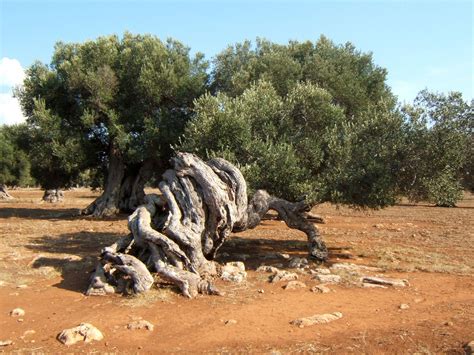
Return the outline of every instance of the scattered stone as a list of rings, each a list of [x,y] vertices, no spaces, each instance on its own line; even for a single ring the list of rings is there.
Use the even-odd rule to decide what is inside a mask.
[[[399,308],[402,310],[405,310],[410,308],[411,307],[407,304],[400,304]]]
[[[237,321],[233,319],[228,319],[230,320],[226,320],[225,323],[224,321],[225,325],[232,325],[237,324]]]
[[[20,289],[25,289],[29,287],[25,284],[20,284],[22,285],[18,285],[17,288]]]
[[[308,260],[305,258],[293,257],[289,262],[288,267],[291,268],[304,268],[308,266]]]
[[[78,326],[73,328],[63,330],[58,336],[57,339],[62,343],[66,345],[71,345],[81,341],[88,343],[94,340],[99,341],[103,339],[103,335],[97,328],[92,325],[88,323],[82,323]]]
[[[331,275],[333,274],[328,275],[324,274],[317,274],[312,278],[318,280],[323,283],[330,283],[334,284],[342,282],[341,281],[341,276],[337,275]]]
[[[281,270],[280,270],[270,277],[270,282],[273,283],[281,281],[287,281],[296,280],[298,279],[298,275],[296,273],[292,273],[287,271]]]
[[[374,284],[390,286],[397,287],[404,287],[409,286],[409,284],[407,280],[403,279],[387,278],[383,277],[379,277],[365,276],[366,277],[362,277],[361,281],[364,283],[370,283]]]
[[[133,322],[132,322],[127,325],[127,328],[131,330],[138,330],[145,329],[151,331],[155,330],[154,329],[154,325],[148,321],[144,320],[138,320]]]
[[[25,315],[25,311],[23,309],[19,308],[16,308],[11,311],[10,312],[10,316],[15,317],[21,317]]]
[[[239,283],[243,282],[247,278],[247,274],[245,270],[245,266],[243,262],[238,261],[236,262],[231,262],[227,263],[222,267],[221,274],[221,278],[225,281],[229,281]]]
[[[298,281],[289,281],[283,288],[286,290],[294,290],[298,289],[305,288],[307,287],[305,283]]]
[[[342,313],[338,312],[332,312],[334,313],[315,315],[310,317],[302,318],[297,319],[290,322],[290,323],[299,327],[302,328],[306,326],[311,326],[317,324],[323,324],[331,322],[336,320],[342,318]]]
[[[263,294],[265,291],[263,289],[259,289],[258,292],[259,293]]]
[[[327,275],[331,274],[331,270],[327,268],[317,268],[313,270],[313,269],[310,270],[310,274],[322,274]]]
[[[317,285],[313,287],[310,289],[312,292],[321,293],[329,293],[331,290],[326,286],[322,284],[321,285]]]
[[[13,343],[13,341],[11,340],[2,340],[4,341],[0,341],[0,345],[1,347],[6,346],[12,345]]]
[[[335,263],[329,268],[332,270],[341,270],[358,273],[362,271],[367,271],[380,272],[383,270],[381,269],[376,267],[372,267],[363,265],[359,265],[351,263]]]
[[[276,273],[282,271],[277,268],[272,266],[262,265],[256,269],[256,272],[261,272]]]
[[[290,255],[286,253],[278,253],[279,256],[284,259],[288,260],[290,259]]]
[[[452,326],[455,324],[451,321],[448,321],[443,324],[446,326]]]
[[[363,282],[362,285],[362,287],[367,288],[384,288],[384,289],[388,287],[383,285],[377,284],[375,284]]]
[[[474,354],[474,340],[472,341],[471,341],[465,345],[464,350],[465,348],[465,352],[467,355],[471,355]]]
[[[372,226],[379,229],[381,228],[384,228],[384,225],[382,224],[376,224]]]

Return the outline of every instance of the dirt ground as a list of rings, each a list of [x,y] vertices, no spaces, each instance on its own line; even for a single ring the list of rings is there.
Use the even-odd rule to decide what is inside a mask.
[[[254,353],[281,354],[305,352],[392,354],[399,353],[464,353],[463,346],[474,338],[474,195],[467,195],[457,208],[436,208],[426,204],[403,204],[377,211],[360,211],[329,205],[318,206],[314,211],[326,218],[326,223],[318,225],[330,251],[330,259],[326,266],[336,263],[352,263],[379,267],[383,276],[407,279],[410,286],[401,288],[360,288],[359,275],[338,271],[343,280],[341,284],[329,285],[331,292],[322,294],[309,291],[317,283],[308,272],[300,272],[298,280],[306,283],[307,288],[285,291],[286,282],[268,283],[268,274],[254,271],[260,264],[277,265],[286,270],[289,262],[277,254],[282,253],[300,257],[306,257],[305,235],[290,229],[280,221],[266,220],[256,229],[232,236],[222,249],[218,261],[244,260],[248,273],[247,281],[239,284],[216,281],[225,296],[201,296],[191,300],[181,297],[170,285],[162,284],[141,296],[107,296],[85,297],[84,292],[100,249],[127,233],[126,216],[114,219],[96,220],[77,215],[78,209],[86,206],[97,194],[84,189],[65,192],[66,202],[58,204],[40,203],[41,191],[32,189],[10,191],[16,200],[0,203],[0,341],[11,340],[13,345],[0,347],[2,352],[43,353],[76,352],[123,353]],[[105,334],[103,341],[65,346],[55,339],[61,330],[79,325],[82,321],[92,323]],[[337,311],[343,314],[342,318],[331,323],[299,328],[290,324],[293,319]],[[156,325],[153,331],[127,329],[127,323],[138,319],[144,319]],[[18,306],[27,312],[23,317],[11,317],[9,312]],[[400,304],[407,304],[409,309],[400,309]],[[319,267],[310,263],[312,269]]]

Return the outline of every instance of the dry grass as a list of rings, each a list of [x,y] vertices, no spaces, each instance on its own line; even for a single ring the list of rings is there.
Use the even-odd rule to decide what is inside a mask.
[[[378,259],[376,266],[385,270],[389,270],[405,272],[419,271],[444,273],[464,275],[470,275],[474,274],[474,261],[470,259],[453,260],[453,258],[445,254],[434,252],[428,252],[422,249],[411,246],[390,246],[376,250],[371,256]]]

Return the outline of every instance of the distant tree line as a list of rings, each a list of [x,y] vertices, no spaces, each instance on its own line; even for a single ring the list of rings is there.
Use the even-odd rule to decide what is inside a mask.
[[[387,71],[373,63],[372,54],[359,52],[352,44],[337,45],[325,37],[313,42],[290,41],[285,46],[260,39],[254,44],[248,41],[229,46],[209,63],[200,52],[192,56],[189,48],[175,40],[161,41],[154,36],[125,33],[123,37],[109,36],[82,43],[57,43],[50,65],[36,62],[29,68],[23,86],[15,90],[28,121],[23,125],[2,127],[0,131],[0,183],[22,186],[36,182],[45,189],[62,188],[78,184],[103,188],[103,194],[86,209],[84,213],[102,216],[132,210],[143,201],[145,184],[157,180],[168,166],[174,150],[194,152],[204,158],[221,156],[236,164],[243,172],[252,190],[262,188],[289,200],[305,198],[312,204],[331,202],[374,208],[392,205],[402,195],[413,201],[427,200],[440,206],[453,206],[461,197],[463,189],[474,190],[473,102],[465,102],[460,93],[439,94],[421,91],[413,104],[401,106],[386,83]]]

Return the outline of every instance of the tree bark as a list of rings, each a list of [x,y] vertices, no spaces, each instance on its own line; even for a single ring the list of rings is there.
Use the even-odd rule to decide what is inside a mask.
[[[6,186],[7,185],[0,184],[0,200],[9,200],[14,198],[14,197],[10,195]]]
[[[159,277],[175,284],[186,297],[195,297],[198,293],[213,294],[221,294],[213,285],[213,279],[220,274],[221,266],[213,261],[218,250],[232,232],[238,232],[256,227],[269,209],[276,210],[289,227],[298,229],[307,234],[310,255],[319,260],[325,260],[328,255],[327,249],[315,226],[307,220],[306,215],[310,208],[304,201],[294,203],[269,195],[266,191],[260,190],[248,201],[246,183],[240,171],[230,163],[222,159],[214,159],[206,163],[193,154],[185,153],[178,153],[172,160],[174,168],[166,171],[160,184],[161,196],[154,194],[145,196],[145,204],[138,207],[128,220],[128,225],[131,235],[121,239],[116,243],[102,251],[101,263],[97,268],[87,294],[104,294],[109,292],[125,278],[131,280],[133,292],[144,292],[152,286],[151,272],[156,273]]]
[[[43,195],[42,200],[46,202],[53,203],[62,202],[64,199],[64,194],[62,190],[58,189],[48,189],[46,190],[45,190]]]
[[[133,212],[139,205],[144,203],[145,194],[144,189],[145,183],[151,178],[153,165],[150,159],[140,164],[126,165],[121,156],[116,150],[111,149],[109,156],[109,162],[106,181],[102,195],[92,202],[89,206],[82,210],[82,214],[97,217],[107,217],[115,215],[121,212],[126,213]]]

